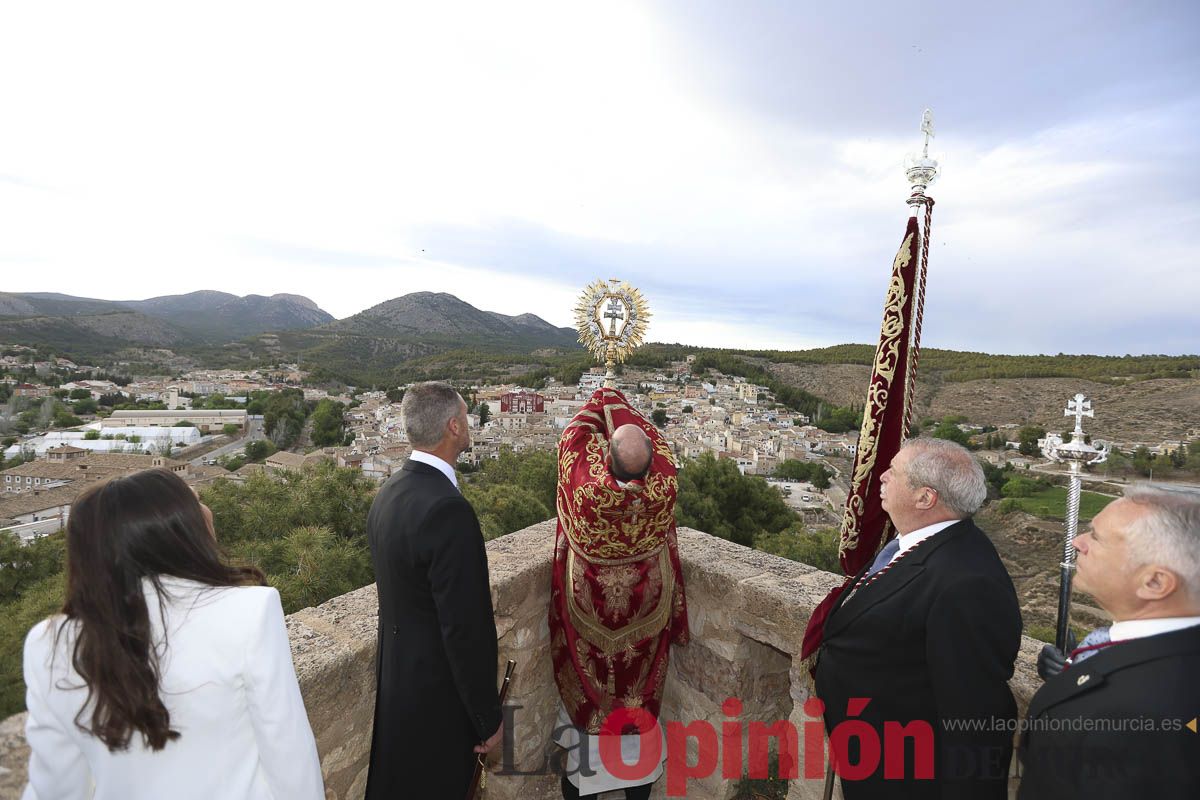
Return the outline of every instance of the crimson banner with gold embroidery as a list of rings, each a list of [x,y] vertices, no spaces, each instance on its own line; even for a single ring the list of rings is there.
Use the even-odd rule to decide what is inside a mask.
[[[894,260],[885,300],[880,336],[864,407],[863,420],[851,475],[851,485],[843,514],[840,545],[840,563],[848,581],[870,563],[893,532],[889,518],[880,504],[879,479],[901,447],[905,435],[907,395],[911,392],[909,362],[913,323],[914,298],[919,286],[920,232],[915,214],[909,220],[904,240]],[[802,658],[807,660],[814,655],[821,642],[825,620],[844,587],[836,587],[814,610],[803,639]]]
[[[616,708],[641,708],[658,718],[671,643],[685,643],[688,638],[686,603],[676,539],[674,508],[678,485],[671,449],[656,427],[630,406],[619,390],[598,389],[565,429],[558,446],[557,526],[549,616],[554,674],[564,706],[574,725],[597,734],[606,716]],[[608,467],[609,438],[623,424],[636,424],[646,432],[653,446],[653,459],[644,479],[619,484]]]

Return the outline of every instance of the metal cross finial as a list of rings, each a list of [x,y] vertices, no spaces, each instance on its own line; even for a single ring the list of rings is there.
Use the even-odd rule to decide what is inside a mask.
[[[610,324],[609,335],[613,336],[617,335],[616,326],[617,320],[624,320],[624,308],[622,303],[616,299],[611,299],[603,318],[610,320]]]
[[[1081,393],[1077,393],[1074,398],[1068,401],[1067,407],[1064,411],[1064,416],[1074,416],[1076,420],[1074,433],[1076,437],[1082,437],[1082,419],[1084,416],[1094,418],[1094,413],[1091,402]]]
[[[926,108],[922,117],[921,130],[925,135],[924,147],[923,152],[923,157],[928,158],[928,150],[930,139],[935,136],[933,125],[933,118],[931,109]]]

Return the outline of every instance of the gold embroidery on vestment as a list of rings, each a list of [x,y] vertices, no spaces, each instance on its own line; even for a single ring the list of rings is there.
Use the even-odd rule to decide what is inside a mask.
[[[653,612],[642,618],[636,619],[619,628],[611,629],[603,624],[596,612],[593,604],[590,609],[585,609],[574,591],[567,593],[567,611],[572,625],[579,635],[606,656],[619,652],[629,643],[634,643],[658,634],[665,628],[671,616],[674,598],[675,577],[667,548],[662,548],[658,555],[658,564],[664,587],[670,586],[672,590],[669,595],[665,589],[659,593]],[[586,584],[581,565],[575,564],[578,557],[572,549],[567,555],[567,584],[575,587],[577,578]],[[590,601],[590,591],[585,597]]]
[[[595,574],[603,595],[606,609],[611,619],[615,621],[628,615],[634,589],[639,581],[640,575],[638,568],[632,565],[613,567],[597,567]]]

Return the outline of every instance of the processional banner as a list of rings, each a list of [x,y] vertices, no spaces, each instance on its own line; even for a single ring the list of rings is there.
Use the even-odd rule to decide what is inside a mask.
[[[805,633],[801,657],[810,664],[822,640],[825,621],[838,598],[857,574],[873,561],[878,552],[894,533],[890,520],[882,508],[879,491],[879,478],[888,468],[906,436],[911,406],[919,328],[924,279],[921,261],[921,235],[916,214],[909,218],[903,241],[894,260],[885,299],[882,323],[865,404],[861,429],[850,478],[851,483],[843,514],[840,534],[839,559],[846,580],[832,591],[814,610]]]

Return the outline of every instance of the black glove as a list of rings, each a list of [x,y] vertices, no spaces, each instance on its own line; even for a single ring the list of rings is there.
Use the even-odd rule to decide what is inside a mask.
[[[1067,638],[1067,653],[1064,653],[1052,644],[1048,644],[1043,647],[1038,657],[1037,664],[1037,671],[1043,681],[1047,681],[1061,673],[1065,667],[1067,655],[1075,649],[1077,645],[1076,638],[1072,630],[1068,629]]]

